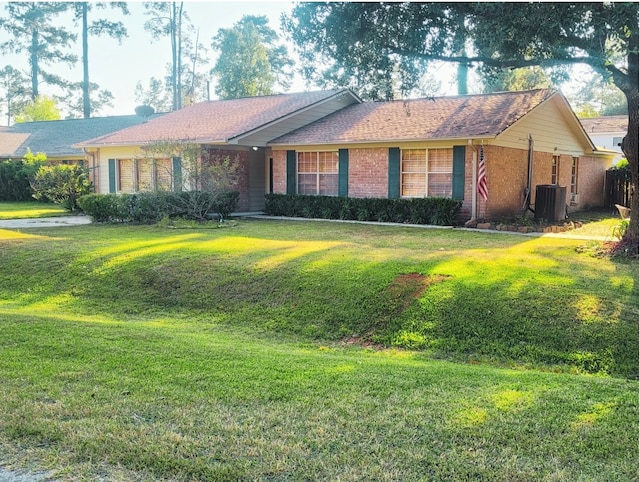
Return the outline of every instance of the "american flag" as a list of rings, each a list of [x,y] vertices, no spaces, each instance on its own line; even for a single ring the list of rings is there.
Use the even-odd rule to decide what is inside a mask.
[[[488,198],[488,191],[485,166],[484,155],[483,147],[481,145],[480,150],[479,157],[478,172],[477,191],[482,197],[485,202]]]

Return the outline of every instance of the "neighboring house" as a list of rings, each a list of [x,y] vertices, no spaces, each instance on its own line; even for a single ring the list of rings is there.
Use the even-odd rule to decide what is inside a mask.
[[[83,163],[87,156],[82,148],[74,147],[75,144],[86,139],[103,135],[146,122],[145,118],[135,115],[100,117],[85,119],[75,119],[18,123],[12,126],[0,128],[0,159],[22,159],[29,150],[35,154],[41,152],[46,154],[48,164],[57,164]],[[150,118],[161,116],[159,114]]]
[[[147,123],[76,144],[88,153],[90,165],[96,166],[97,192],[132,192],[158,187],[177,177],[162,178],[156,165],[169,170],[178,167],[174,159],[157,159],[151,168],[141,149],[145,145],[164,140],[182,140],[202,145],[202,162],[210,162],[221,156],[237,156],[243,162],[243,176],[238,187],[241,194],[239,211],[257,211],[264,207],[264,192],[386,198],[440,196],[462,200],[462,214],[469,218],[495,218],[522,214],[526,208],[534,206],[536,185],[556,184],[566,186],[566,203],[573,211],[604,204],[604,172],[611,163],[611,153],[597,151],[561,92],[543,90],[385,102],[363,102],[349,90],[340,90],[257,97],[195,104]],[[478,166],[481,156],[486,169],[488,196],[486,200],[476,190]]]
[[[628,115],[617,115],[613,116],[608,116],[580,119],[585,131],[589,136],[596,147],[613,150],[617,153],[613,160],[614,165],[624,157],[620,145],[624,136],[627,134],[628,126]]]

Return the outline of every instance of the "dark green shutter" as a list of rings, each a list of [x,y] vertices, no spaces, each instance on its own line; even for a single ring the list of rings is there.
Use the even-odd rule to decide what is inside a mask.
[[[338,196],[344,197],[348,197],[348,181],[349,159],[349,149],[339,149],[338,184]]]
[[[114,159],[109,159],[108,162],[108,166],[109,188],[109,193],[115,193],[116,191],[116,160]]]
[[[173,187],[176,192],[182,191],[182,187],[183,181],[182,174],[181,157],[172,157],[172,163],[173,175],[174,185]]]
[[[400,198],[400,148],[389,148],[388,157],[388,198]]]
[[[452,200],[464,200],[465,180],[465,163],[466,151],[465,146],[453,146],[453,161],[452,184]]]
[[[286,159],[286,194],[296,194],[296,150],[287,150]]]

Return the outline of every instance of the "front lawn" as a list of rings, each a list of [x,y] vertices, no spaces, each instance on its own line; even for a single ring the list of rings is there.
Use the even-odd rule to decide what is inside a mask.
[[[58,470],[57,478],[97,480],[566,480],[637,481],[638,409],[638,276],[637,263],[593,258],[577,250],[581,241],[516,237],[502,234],[297,221],[287,222],[242,220],[227,228],[212,230],[125,226],[87,226],[0,232],[0,385],[0,460]]]
[[[69,213],[63,209],[60,205],[48,203],[34,202],[0,202],[0,219],[11,219],[34,218],[50,217],[57,216],[68,215]]]

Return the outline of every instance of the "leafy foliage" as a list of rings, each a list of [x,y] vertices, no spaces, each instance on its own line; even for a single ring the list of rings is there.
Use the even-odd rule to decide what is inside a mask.
[[[79,210],[78,199],[82,196],[90,193],[94,190],[88,175],[88,171],[85,167],[78,165],[57,165],[55,166],[41,166],[31,182],[31,186],[34,192],[33,197],[41,201],[50,201],[61,205],[66,209],[70,211],[75,211]]]
[[[41,166],[43,160],[41,156],[31,155],[22,160],[8,160],[0,162],[0,201],[28,201],[33,199],[33,192],[31,188],[30,181]]]
[[[265,213],[279,216],[351,220],[438,225],[452,225],[461,205],[460,202],[445,198],[386,199],[382,198],[352,198],[329,196],[266,194],[265,199]]]
[[[214,193],[198,191],[194,192],[164,192],[160,191],[118,195],[114,194],[89,194],[82,197],[78,201],[79,207],[96,222],[117,223],[154,224],[165,218],[179,218],[200,221],[206,220],[209,214],[217,214],[221,220],[237,209],[239,195],[238,191],[222,191]]]
[[[57,105],[57,101],[46,96],[38,96],[37,98],[27,103],[15,116],[15,122],[18,123],[39,121],[58,120],[61,118],[60,112]]]
[[[201,151],[199,144],[184,141],[159,141],[145,146],[141,149],[148,159],[161,158],[172,158],[174,163],[178,163],[179,169],[171,173],[173,178],[172,183],[175,191],[184,191],[182,195],[169,197],[167,202],[171,203],[175,212],[183,213],[190,218],[203,220],[209,212],[219,212],[216,207],[220,193],[235,190],[242,168],[239,158],[232,159],[228,156],[208,155],[206,161],[200,158]]]
[[[273,94],[275,84],[286,90],[289,86],[292,73],[289,69],[293,66],[293,61],[289,58],[285,47],[276,44],[278,37],[275,31],[267,26],[268,20],[266,16],[254,16],[246,15],[230,29],[221,28],[212,40],[212,47],[219,52],[219,57],[211,72],[218,80],[216,87],[216,92],[221,99],[226,99]]]
[[[62,2],[8,2],[5,7],[9,17],[0,19],[0,27],[10,34],[11,38],[0,46],[5,51],[17,53],[25,52],[29,55],[31,90],[30,94],[32,99],[38,98],[40,82],[63,87],[67,84],[65,80],[44,70],[43,66],[63,63],[73,67],[77,61],[77,56],[63,51],[77,38],[65,29],[54,25],[52,20],[67,10],[69,4]]]

